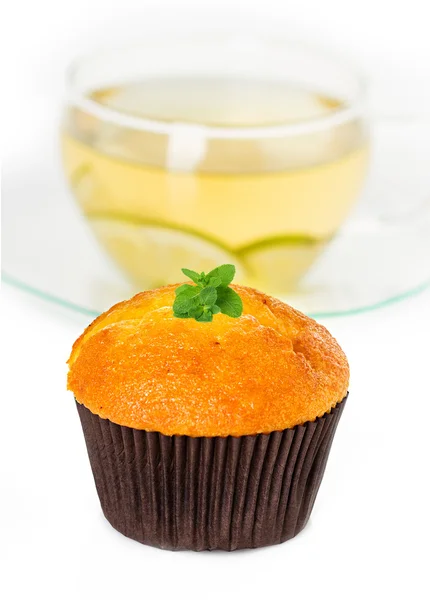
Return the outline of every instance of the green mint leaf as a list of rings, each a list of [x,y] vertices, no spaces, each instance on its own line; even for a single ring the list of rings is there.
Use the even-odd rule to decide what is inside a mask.
[[[181,296],[191,297],[198,296],[200,292],[200,289],[196,286],[188,284],[183,284],[176,289],[175,292],[176,297]]]
[[[189,310],[193,308],[194,308],[195,304],[192,299],[178,297],[175,301],[173,305],[173,309],[175,313],[182,314],[188,314]]]
[[[187,298],[188,299],[193,300],[197,300],[200,294],[201,290],[199,287],[190,285],[185,285],[180,287],[183,288],[176,292],[176,299],[180,298],[183,299]]]
[[[221,281],[221,285],[226,287],[231,283],[234,278],[236,269],[234,265],[229,264],[225,264],[220,266],[209,272],[207,276],[208,278],[215,277],[219,278]]]
[[[174,317],[178,318],[187,319],[185,318],[190,318],[190,315],[187,313],[183,313],[175,312],[174,310]]]
[[[195,283],[199,283],[200,281],[200,275],[196,272],[192,270],[184,268],[183,267],[182,272]]]
[[[195,306],[189,310],[188,315],[191,318],[193,318],[197,320],[203,313],[203,307],[199,306]]]
[[[199,299],[201,304],[211,307],[216,302],[217,298],[217,292],[215,288],[210,286],[203,288],[200,292]]]
[[[193,287],[188,284],[184,284],[175,289],[175,294],[176,296],[180,295],[184,290],[189,288],[191,287]]]
[[[209,310],[205,311],[203,311],[203,313],[198,317],[195,319],[199,322],[211,322],[213,319],[212,312]]]
[[[199,296],[201,291],[198,287],[189,285],[184,285],[176,290],[176,296],[175,300],[173,304],[173,308],[174,312],[182,314],[187,313],[192,308],[199,304]]]
[[[209,285],[215,288],[216,288],[222,285],[222,281],[221,278],[217,277],[210,277],[209,281]]]
[[[222,313],[234,318],[241,317],[243,306],[241,298],[233,289],[228,287],[235,275],[235,265],[225,264],[214,269],[208,274],[197,272],[186,268],[182,269],[183,273],[192,280],[195,285],[183,284],[175,290],[175,300],[173,304],[173,313],[176,318],[193,318],[199,322],[212,322],[214,314]]]
[[[217,300],[216,302],[220,309],[222,313],[234,318],[237,318],[241,316],[243,309],[243,304],[241,299],[239,295],[231,288],[225,287],[227,288],[222,287],[217,289]]]

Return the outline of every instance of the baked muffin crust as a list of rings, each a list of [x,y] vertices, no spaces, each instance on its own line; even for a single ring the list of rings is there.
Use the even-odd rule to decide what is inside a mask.
[[[68,387],[74,394],[77,400],[92,412],[117,424],[167,435],[208,436],[242,436],[281,430],[313,420],[329,411],[346,396],[349,380],[348,362],[339,345],[324,327],[282,302],[253,289],[232,284],[243,300],[243,315],[236,319],[218,313],[211,323],[200,323],[192,319],[180,319],[173,316],[172,308],[177,284],[141,293],[116,305],[98,317],[75,342],[69,361]]]

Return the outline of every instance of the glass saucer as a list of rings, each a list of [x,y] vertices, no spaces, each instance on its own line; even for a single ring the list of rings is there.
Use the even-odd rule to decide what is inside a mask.
[[[308,272],[295,292],[282,299],[311,316],[324,317],[357,313],[381,307],[421,291],[430,284],[430,171],[427,164],[430,151],[430,121],[380,120],[373,123],[371,167],[367,183],[354,212],[330,245]],[[138,291],[112,262],[97,243],[85,220],[81,215],[62,178],[60,164],[44,160],[42,164],[6,173],[3,189],[2,276],[4,281],[45,299],[90,316],[95,316],[116,302]]]

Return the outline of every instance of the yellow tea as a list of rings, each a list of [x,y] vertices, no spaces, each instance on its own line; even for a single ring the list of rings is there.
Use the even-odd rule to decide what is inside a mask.
[[[149,288],[181,280],[180,268],[184,266],[197,271],[207,271],[222,263],[235,263],[238,281],[275,293],[289,292],[307,270],[347,216],[363,181],[367,160],[367,145],[363,124],[358,120],[329,125],[323,120],[345,108],[341,101],[308,89],[295,87],[282,82],[157,78],[94,91],[90,97],[102,107],[112,109],[119,114],[161,123],[160,130],[130,127],[130,121],[105,119],[72,107],[67,112],[63,136],[63,151],[67,176],[75,196],[100,241],[115,260],[140,288]],[[274,127],[302,126],[285,134],[273,135]]]

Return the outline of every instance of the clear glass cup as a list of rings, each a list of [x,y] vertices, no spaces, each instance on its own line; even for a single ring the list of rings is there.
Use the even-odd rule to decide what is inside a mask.
[[[367,170],[369,141],[365,110],[365,87],[360,76],[343,61],[306,46],[280,40],[219,35],[214,37],[178,37],[165,42],[155,38],[137,46],[101,52],[78,61],[69,69],[67,102],[62,129],[62,148],[66,175],[74,196],[101,245],[138,290],[183,280],[181,266],[205,272],[222,263],[234,263],[237,270],[237,281],[282,296],[296,293],[319,256],[327,250],[357,199]]]

